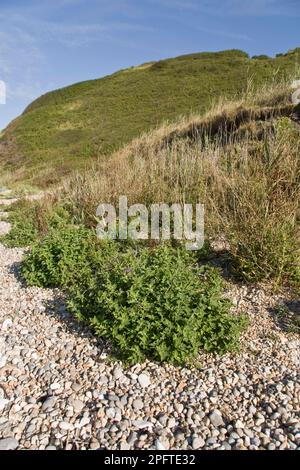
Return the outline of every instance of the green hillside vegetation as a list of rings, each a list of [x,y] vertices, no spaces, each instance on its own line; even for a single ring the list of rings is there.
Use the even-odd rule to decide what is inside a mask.
[[[104,158],[144,132],[154,128],[166,121],[172,121],[181,116],[188,116],[194,113],[201,115],[221,96],[232,98],[237,96],[246,90],[250,80],[255,88],[265,82],[289,76],[295,72],[300,58],[300,48],[272,59],[265,56],[251,59],[245,52],[234,50],[215,53],[205,53],[193,54],[132,67],[101,79],[81,83],[46,94],[31,104],[20,117],[13,121],[3,134],[0,141],[0,162],[2,166],[2,174],[13,171],[13,180],[27,182],[39,186],[48,186],[59,181],[73,169],[81,169],[90,163],[90,159],[101,156]]]

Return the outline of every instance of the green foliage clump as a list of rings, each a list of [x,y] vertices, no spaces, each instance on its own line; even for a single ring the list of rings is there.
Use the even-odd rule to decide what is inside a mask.
[[[11,206],[9,212],[9,221],[12,227],[9,233],[2,237],[2,242],[8,247],[26,247],[31,245],[45,236],[51,228],[55,228],[67,225],[71,220],[71,216],[63,207],[57,206],[51,206],[43,205],[43,202],[34,202],[27,200],[20,200]]]
[[[35,224],[36,216],[35,206],[30,204],[24,203],[23,202],[15,205],[14,210],[9,213],[9,220],[12,226],[11,230],[7,235],[3,236],[1,241],[8,247],[26,247],[30,245],[37,239],[38,235],[38,230]]]
[[[44,239],[35,243],[32,247],[30,254],[26,257],[22,267],[22,274],[28,284],[40,287],[61,287],[65,288],[73,282],[80,281],[85,274],[85,270],[89,268],[90,256],[92,252],[94,237],[91,231],[83,226],[71,226],[62,227],[60,225],[57,229],[52,229]]]
[[[221,298],[222,282],[218,271],[207,266],[198,266],[195,261],[195,256],[182,249],[160,246],[153,248],[123,246],[120,242],[99,242],[91,232],[83,227],[69,227],[49,234],[41,244],[36,244],[25,260],[22,271],[24,277],[29,284],[41,286],[62,286],[67,288],[70,309],[78,319],[91,326],[97,334],[110,340],[115,347],[121,358],[130,363],[148,359],[183,364],[196,356],[199,349],[222,353],[237,348],[239,335],[245,324],[244,318],[234,316],[230,314],[230,302]]]
[[[271,58],[267,55],[264,54],[260,55],[255,55],[251,58],[253,59],[260,60],[268,60]]]

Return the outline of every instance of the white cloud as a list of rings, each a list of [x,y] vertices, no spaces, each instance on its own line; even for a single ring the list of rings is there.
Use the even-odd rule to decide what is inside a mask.
[[[143,26],[135,23],[102,21],[104,22],[83,24],[75,23],[64,23],[45,21],[40,21],[37,23],[32,23],[31,28],[39,36],[40,40],[46,42],[54,40],[66,46],[83,46],[94,42],[109,41],[112,43],[121,42],[117,34],[131,32],[153,32],[152,28]],[[129,44],[124,39],[123,44]]]
[[[296,2],[292,0],[251,0],[250,2],[246,2],[241,0],[226,0],[224,7],[226,8],[233,14],[245,16],[268,16],[281,15],[288,16],[296,14],[300,15],[300,6],[298,1]]]
[[[246,41],[252,41],[251,37],[245,34],[241,34],[233,32],[223,31],[225,30],[214,29],[202,27],[195,28],[199,31],[216,36],[219,36],[231,39]]]
[[[155,3],[166,7],[179,9],[194,10],[200,12],[207,13],[213,16],[275,16],[279,15],[286,16],[300,16],[300,4],[299,0],[253,0],[249,1],[241,0],[186,0],[147,0],[151,3]]]
[[[0,105],[2,104],[6,104],[6,83],[4,81],[0,80]]]
[[[40,89],[35,83],[35,73],[42,65],[43,61],[43,57],[33,38],[27,33],[16,27],[8,27],[6,31],[0,31],[0,79],[6,82],[7,86],[7,98],[9,99],[13,96],[20,96],[20,88],[28,90],[27,98],[32,99]]]

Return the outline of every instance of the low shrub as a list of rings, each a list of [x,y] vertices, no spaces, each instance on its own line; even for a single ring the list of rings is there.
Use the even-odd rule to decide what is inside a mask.
[[[223,353],[236,347],[239,334],[243,325],[242,320],[229,314],[230,303],[221,297],[221,279],[217,271],[206,266],[197,267],[192,256],[183,251],[165,247],[160,247],[153,249],[145,248],[138,253],[133,250],[123,253],[116,251],[96,270],[90,278],[86,278],[78,285],[73,285],[70,294],[70,307],[78,318],[90,324],[98,334],[111,340],[121,353],[122,358],[129,362],[139,362],[145,358],[182,364],[196,356],[199,349]]]
[[[95,237],[92,232],[83,226],[71,226],[53,228],[44,239],[35,243],[32,247],[30,254],[26,256],[23,263],[21,272],[27,283],[34,286],[52,288],[59,287],[67,288],[75,279],[79,281],[86,274],[84,270],[88,269],[91,262],[91,254],[96,252],[93,250]]]
[[[19,202],[14,205],[9,212],[9,222],[11,223],[12,227],[9,233],[1,238],[4,244],[9,247],[26,247],[30,245],[37,239],[38,235],[38,230],[36,224],[35,225],[36,213],[35,206],[26,202]]]
[[[263,55],[255,55],[251,58],[253,59],[260,60],[268,60],[271,58],[267,55],[261,54]]]
[[[23,275],[29,284],[48,287],[61,286],[67,288],[69,309],[82,321],[91,326],[98,335],[106,338],[112,342],[121,358],[129,363],[141,361],[146,358],[153,360],[182,364],[195,357],[199,349],[222,353],[237,348],[239,335],[245,324],[245,318],[230,315],[230,302],[222,298],[222,280],[217,270],[207,266],[198,266],[193,255],[184,250],[165,246],[152,248],[124,246],[116,242],[99,242],[92,232],[83,227],[67,227],[50,233],[41,244],[36,244],[25,260],[22,271]]]

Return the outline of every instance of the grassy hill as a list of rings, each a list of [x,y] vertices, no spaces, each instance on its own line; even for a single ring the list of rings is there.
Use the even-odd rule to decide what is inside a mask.
[[[294,74],[300,60],[300,48],[272,59],[265,56],[251,58],[242,51],[234,50],[215,53],[201,53],[150,63],[120,71],[104,78],[77,84],[46,94],[35,101],[26,109],[22,115],[11,123],[2,135],[0,142],[0,161],[3,173],[13,173],[13,180],[27,181],[38,186],[47,186],[58,181],[72,170],[82,168],[90,163],[91,158],[108,155],[144,132],[156,127],[166,120],[172,121],[181,116],[188,116],[192,113],[202,114],[221,96],[236,97],[246,90],[250,79],[255,87],[269,80],[277,79]]]

